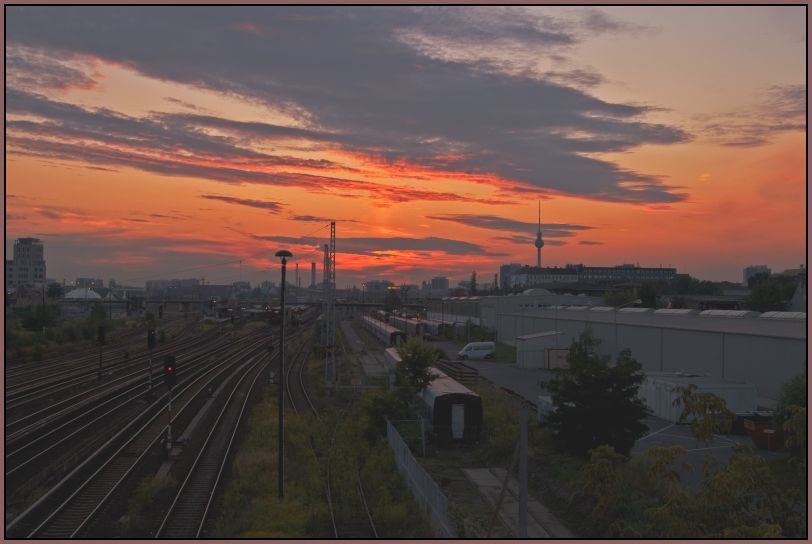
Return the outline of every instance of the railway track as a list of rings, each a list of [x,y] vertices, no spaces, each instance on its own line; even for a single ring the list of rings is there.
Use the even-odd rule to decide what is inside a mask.
[[[74,466],[78,460],[93,451],[93,446],[101,444],[128,420],[137,416],[147,398],[145,394],[149,392],[146,378],[142,369],[138,376],[131,379],[124,387],[114,390],[97,402],[73,410],[63,420],[45,427],[40,423],[33,426],[41,430],[27,439],[10,440],[7,435],[5,462],[6,490],[18,489],[22,486],[43,486],[60,473],[58,468]],[[217,357],[233,346],[219,342],[216,346],[200,345],[195,350],[179,357],[179,367],[183,373],[198,361]],[[50,469],[54,465],[57,469]]]
[[[6,536],[36,538],[68,538],[82,535],[98,518],[100,512],[114,494],[123,494],[122,490],[141,462],[152,452],[160,451],[161,439],[166,434],[165,407],[166,393],[147,406],[123,428],[111,437],[24,511],[6,525]],[[204,404],[209,392],[224,382],[226,378],[250,358],[257,357],[267,349],[268,337],[260,337],[234,349],[220,361],[210,360],[184,370],[173,398],[173,406],[180,406],[173,414],[173,428],[185,428]]]
[[[98,384],[98,350],[93,358],[71,359],[31,371],[25,376],[18,376],[15,385],[6,384],[6,412],[17,412],[30,413],[34,403],[45,401],[54,401],[87,384]],[[146,349],[138,350],[135,344],[121,346],[105,351],[103,372],[107,375],[115,375],[129,368],[134,368],[147,362],[149,355]],[[169,352],[183,349],[214,335],[209,331],[196,337],[178,336],[159,347],[153,354],[154,358]],[[124,357],[125,352],[134,356]],[[137,347],[142,347],[143,342],[139,342]]]
[[[260,377],[265,373],[270,361],[255,360],[236,380],[236,384],[227,391],[221,391],[222,396],[228,394],[204,442],[155,535],[160,538],[199,538],[205,526],[213,499],[230,453],[240,423],[246,410],[250,395]]]
[[[326,456],[320,455],[315,444],[311,442],[314,455],[322,461],[325,471],[325,496],[330,517],[332,531],[335,538],[379,538],[365,494],[360,473],[356,475],[355,490],[358,505],[350,516],[339,516],[334,498],[335,492],[332,475],[332,462],[335,452],[335,441],[341,425],[333,425],[330,440],[330,449]],[[293,363],[288,368],[286,381],[289,401],[294,412],[299,413],[306,408],[313,413],[317,420],[322,418],[307,390],[305,379],[306,362],[309,358],[309,350],[300,351]],[[346,406],[341,412],[338,419],[341,420],[350,406]],[[291,373],[296,373],[296,379],[291,379]]]
[[[54,379],[62,369],[68,369],[83,365],[89,365],[98,364],[98,344],[92,347],[38,362],[8,364],[5,369],[5,374],[7,393],[12,392],[21,384],[40,379],[40,386]],[[146,351],[144,344],[145,331],[141,329],[135,329],[114,339],[109,339],[103,352],[112,358],[120,358],[125,351],[132,353]],[[162,323],[160,328],[173,336],[185,336],[196,323],[192,321],[175,321]]]

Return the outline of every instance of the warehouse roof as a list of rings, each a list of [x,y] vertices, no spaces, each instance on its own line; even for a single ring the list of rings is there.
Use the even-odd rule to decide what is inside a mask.
[[[530,316],[562,320],[572,320],[601,323],[655,327],[701,331],[801,339],[807,339],[806,319],[791,319],[747,317],[737,318],[714,316],[664,314],[660,312],[641,313],[615,312],[557,312],[552,308],[539,308],[531,313],[513,312],[503,315]]]

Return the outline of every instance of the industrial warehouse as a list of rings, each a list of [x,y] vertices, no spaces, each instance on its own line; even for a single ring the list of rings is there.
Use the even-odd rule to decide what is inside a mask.
[[[468,324],[492,330],[497,341],[517,348],[517,361],[522,368],[544,367],[547,350],[565,349],[588,327],[599,341],[598,354],[614,357],[620,350],[629,349],[646,372],[680,372],[705,376],[719,380],[752,384],[757,388],[759,406],[774,408],[782,383],[806,370],[806,312],[769,312],[761,314],[742,310],[710,310],[631,308],[602,307],[600,298],[574,295],[557,295],[535,288],[525,294],[481,297],[447,297],[429,304],[427,317],[461,327]],[[530,338],[539,333],[551,333]]]

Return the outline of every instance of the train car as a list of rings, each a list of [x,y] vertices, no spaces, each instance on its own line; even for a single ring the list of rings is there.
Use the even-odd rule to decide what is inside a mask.
[[[385,323],[389,323],[390,315],[390,313],[383,310],[377,310],[373,313],[373,317]]]
[[[398,365],[402,364],[402,359],[399,354],[397,348],[391,347],[384,350],[384,366],[388,372],[394,372]]]
[[[403,332],[396,328],[371,317],[363,315],[362,320],[365,328],[369,331],[380,341],[386,345],[391,346],[395,346],[406,340],[406,336]]]
[[[269,319],[271,324],[281,324],[281,308],[278,306],[269,308]]]
[[[429,429],[439,444],[454,442],[478,442],[483,422],[483,415],[481,397],[472,391],[436,368],[429,368],[430,372],[436,377],[419,395],[424,404]]]
[[[416,336],[422,338],[425,333],[425,327],[423,322],[419,320],[403,317],[397,317],[393,316],[390,320],[391,324],[410,336]]]
[[[308,314],[308,306],[298,305],[286,308],[288,320],[291,325],[296,326],[300,325],[305,321]]]

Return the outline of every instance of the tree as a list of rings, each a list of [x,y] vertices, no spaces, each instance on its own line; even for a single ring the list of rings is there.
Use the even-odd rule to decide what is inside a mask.
[[[406,387],[417,393],[423,389],[436,377],[429,369],[434,366],[441,356],[437,349],[416,338],[412,338],[397,348],[402,361],[396,370],[396,385]]]
[[[775,311],[779,311],[783,310],[785,306],[784,299],[784,292],[782,282],[768,277],[753,284],[750,295],[745,299],[745,307],[750,310],[761,312]]]
[[[787,435],[785,443],[792,456],[800,460],[802,469],[806,468],[807,446],[807,373],[805,372],[788,380],[783,386],[777,405],[773,422],[774,428],[783,430]]]
[[[601,358],[594,352],[599,343],[592,335],[591,331],[587,330],[571,344],[567,360],[570,366],[570,372],[556,377],[549,382],[548,386],[555,409],[549,420],[550,427],[564,449],[579,455],[585,455],[591,450],[601,445],[607,445],[626,456],[636,441],[648,429],[641,421],[649,412],[643,401],[638,398],[638,389],[644,379],[640,364],[632,358],[630,350],[625,350],[619,354],[615,366],[609,366],[609,357]]]
[[[384,299],[384,311],[390,312],[401,307],[403,303],[397,293],[393,290],[389,290],[386,295]]]
[[[692,433],[698,441],[708,444],[711,440],[714,434],[724,434],[729,433],[736,416],[727,408],[726,403],[723,399],[713,394],[699,391],[696,385],[691,384],[686,387],[678,387],[680,395],[674,402],[675,406],[684,406],[678,422],[683,423],[690,420]]]
[[[654,284],[649,282],[647,282],[642,284],[639,293],[639,297],[641,300],[643,307],[650,308],[657,308],[657,300],[658,290]]]
[[[426,387],[436,376],[430,372],[429,368],[435,364],[440,356],[438,350],[417,339],[413,338],[401,345],[397,350],[403,362],[397,367],[395,374],[396,378],[394,390],[385,393],[379,392],[368,395],[365,401],[365,409],[367,420],[364,436],[371,442],[386,432],[386,419],[397,420],[415,418],[411,406],[415,401],[417,393]]]

